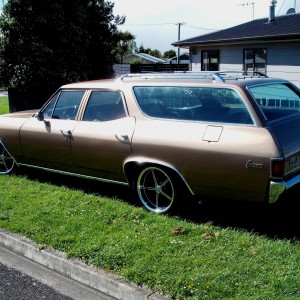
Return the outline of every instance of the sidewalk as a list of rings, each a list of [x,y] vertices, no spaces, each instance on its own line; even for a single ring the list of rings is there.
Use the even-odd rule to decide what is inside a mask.
[[[7,96],[8,94],[8,92],[4,90],[0,90],[0,96]]]
[[[48,249],[39,250],[35,243],[28,239],[15,234],[10,233],[0,228],[0,244],[13,251],[40,264],[58,272],[79,282],[118,299],[127,300],[140,300],[144,299],[157,300],[165,300],[169,298],[161,296],[157,293],[154,293],[147,289],[143,289],[133,284],[126,282],[126,280],[115,275],[84,264],[80,261],[67,259],[65,254],[60,252]]]

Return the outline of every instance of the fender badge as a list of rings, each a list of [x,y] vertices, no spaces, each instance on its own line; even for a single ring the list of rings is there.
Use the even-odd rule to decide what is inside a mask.
[[[263,168],[263,164],[259,163],[255,163],[250,160],[246,163],[246,168],[252,168],[261,169]]]

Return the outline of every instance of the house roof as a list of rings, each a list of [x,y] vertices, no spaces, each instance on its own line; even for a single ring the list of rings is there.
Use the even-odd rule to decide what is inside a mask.
[[[132,53],[132,54],[125,56],[128,57],[133,56],[137,58],[138,58],[154,63],[163,63],[167,62],[163,59],[158,58],[145,53]]]
[[[227,44],[250,40],[271,40],[300,39],[300,14],[289,14],[276,17],[274,21],[269,21],[269,18],[258,19],[245,23],[226,29],[180,41],[171,44],[175,46],[185,47],[202,44],[212,44],[229,43]]]

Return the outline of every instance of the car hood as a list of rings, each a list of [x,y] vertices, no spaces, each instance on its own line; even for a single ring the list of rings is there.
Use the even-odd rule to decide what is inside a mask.
[[[33,115],[37,113],[38,110],[25,110],[27,111],[22,111],[11,113],[5,114],[0,117],[5,117],[22,118],[29,118],[33,116]]]

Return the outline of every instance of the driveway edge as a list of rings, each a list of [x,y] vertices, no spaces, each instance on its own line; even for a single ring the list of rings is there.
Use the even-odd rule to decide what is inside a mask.
[[[61,252],[47,248],[45,249],[39,250],[36,243],[24,237],[8,232],[0,227],[0,243],[7,248],[53,270],[104,293],[121,300],[138,300],[142,299],[159,300],[166,300],[168,298],[152,292],[146,288],[145,290],[133,284],[129,283],[124,279],[118,276],[84,264],[78,260],[67,259],[65,254]]]

